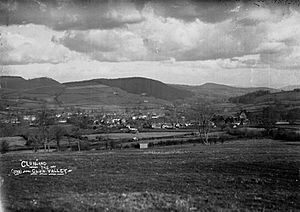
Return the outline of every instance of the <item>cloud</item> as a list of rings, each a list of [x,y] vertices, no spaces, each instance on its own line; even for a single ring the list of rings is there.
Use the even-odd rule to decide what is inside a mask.
[[[70,30],[68,29],[80,30],[95,29],[100,28],[105,29],[121,27],[131,24],[143,21],[143,18],[140,13],[136,8],[134,3],[122,1],[119,2],[115,1],[63,1],[59,0],[53,1],[40,1],[36,0],[28,1],[23,1],[19,0],[0,4],[0,25],[12,25],[17,24],[22,25],[32,23],[32,24],[45,25],[55,30]]]
[[[141,12],[146,21],[131,25],[126,28],[118,29],[97,30],[77,31],[76,30],[68,31],[62,38],[58,39],[60,43],[73,50],[81,52],[85,52],[93,58],[103,61],[115,61],[126,60],[130,61],[141,60],[166,60],[172,57],[177,61],[208,60],[222,58],[228,58],[250,54],[256,49],[263,38],[263,34],[264,30],[259,27],[236,28],[235,23],[230,20],[217,23],[205,23],[198,19],[192,22],[187,22],[173,18],[165,18],[156,14],[152,6],[148,3]]]
[[[279,22],[274,23],[270,23],[266,26],[267,32],[263,41],[256,50],[261,56],[261,61],[275,68],[300,68],[300,25],[299,27],[300,20],[300,13],[294,10],[291,10],[290,14],[281,19]]]
[[[11,15],[7,18],[12,23],[23,25],[18,32],[12,29],[17,26],[1,27],[3,34],[2,38],[7,54],[2,54],[1,61],[7,63],[60,63],[82,57],[100,61],[163,61],[167,63],[178,63],[182,61],[214,61],[223,69],[272,67],[276,69],[296,69],[300,67],[299,60],[300,50],[300,20],[299,9],[294,9],[290,7],[260,7],[241,2],[231,2],[222,4],[210,3],[203,1],[96,1],[87,4],[83,1],[59,0],[51,2],[34,0],[29,2],[17,1],[12,5],[0,4],[0,11],[9,10]],[[7,19],[0,12],[0,22],[4,24]],[[257,55],[256,59],[244,59],[250,55]],[[26,23],[36,23],[24,25]],[[31,30],[31,34],[27,32]]]
[[[230,18],[232,14],[231,13],[232,7],[236,6],[236,2],[232,1],[225,4],[220,1],[194,1],[188,0],[184,1],[178,0],[173,1],[149,1],[144,5],[151,6],[154,10],[156,14],[165,18],[169,17],[178,19],[182,20],[186,22],[192,22],[198,19],[206,23],[212,23],[221,22],[225,20]]]
[[[67,32],[58,41],[73,51],[84,52],[94,59],[101,61],[127,61],[146,60],[150,61],[155,60],[165,61],[173,57],[175,61],[218,60],[221,67],[226,68],[256,68],[270,66],[277,68],[299,68],[300,25],[300,16],[297,10],[282,8],[261,8],[240,6],[240,8],[233,11],[232,17],[220,22],[211,23],[205,22],[197,18],[190,22],[180,19],[159,15],[152,3],[146,3],[141,11],[145,21],[130,25],[125,28],[100,30],[94,30],[80,31],[72,30]],[[258,55],[257,59],[253,60],[241,61],[240,58],[248,55]]]
[[[17,26],[5,27],[0,27],[1,37],[1,48],[0,46],[1,53],[0,62],[2,65],[9,64],[18,64],[41,63],[58,63],[65,62],[72,59],[80,57],[80,54],[72,51],[62,45],[55,43],[51,41],[51,34],[55,32],[43,26],[31,25],[27,25],[18,27]]]
[[[146,50],[144,46],[142,38],[135,34],[129,31],[121,29],[115,29],[111,30],[100,30],[78,31],[69,31],[60,38],[58,38],[58,42],[62,44],[72,50],[80,52],[84,52],[89,55],[91,59],[95,59],[101,61],[122,61],[141,60],[145,60]]]

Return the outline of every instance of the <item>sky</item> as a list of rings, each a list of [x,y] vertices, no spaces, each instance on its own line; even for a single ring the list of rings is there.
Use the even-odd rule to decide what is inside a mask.
[[[105,0],[54,0],[50,1],[28,0],[0,0],[0,75],[17,75],[25,78],[50,77],[61,82],[76,81],[97,78],[116,78],[137,76],[155,79],[166,83],[198,85],[210,82],[244,87],[265,86],[278,88],[283,86],[300,84],[300,4],[293,0],[287,1],[266,0],[256,1],[244,1],[240,0],[230,1],[221,0],[215,1],[200,1],[182,0],[178,1],[138,0],[125,1]]]

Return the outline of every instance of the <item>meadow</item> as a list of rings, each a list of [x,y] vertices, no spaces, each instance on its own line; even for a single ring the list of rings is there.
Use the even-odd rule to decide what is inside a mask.
[[[172,146],[156,147],[142,150],[136,149],[71,152],[37,153],[26,153],[10,152],[1,156],[1,175],[3,182],[1,187],[2,203],[6,211],[164,211],[219,211],[223,210],[238,211],[300,211],[299,193],[300,147],[298,142],[288,143],[266,139],[250,139],[248,140],[235,140],[211,145],[195,144],[188,144]],[[66,168],[73,171],[64,176],[33,176],[26,174],[16,176],[11,173],[11,169],[20,169],[20,160],[36,160],[47,162],[60,168]]]
[[[129,139],[135,137],[139,138],[140,139],[159,138],[176,137],[183,137],[183,136],[192,134],[192,132],[177,132],[173,131],[175,132],[150,132],[132,133],[108,133],[96,134],[82,135],[82,137],[86,137],[90,140],[92,139],[96,139],[99,137],[111,139]]]

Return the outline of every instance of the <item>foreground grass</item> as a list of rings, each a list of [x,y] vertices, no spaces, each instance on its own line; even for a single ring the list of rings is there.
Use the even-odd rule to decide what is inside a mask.
[[[7,211],[90,211],[117,210],[124,211],[140,210],[155,211],[159,210],[168,211],[191,211],[204,210],[217,211],[226,209],[238,211],[252,210],[289,211],[300,211],[299,193],[300,147],[296,145],[289,145],[276,141],[266,140],[254,140],[232,141],[227,143],[206,146],[201,144],[163,147],[143,150],[93,151],[86,152],[22,154],[7,154],[1,156],[1,176],[5,179],[1,189],[3,197],[3,202]],[[59,168],[70,168],[72,172],[64,176],[35,176],[25,175],[13,176],[9,170],[20,167],[20,160],[33,160],[37,158],[51,165],[55,165]]]

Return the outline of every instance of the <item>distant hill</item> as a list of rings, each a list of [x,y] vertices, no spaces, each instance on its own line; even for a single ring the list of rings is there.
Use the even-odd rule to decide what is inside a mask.
[[[300,88],[300,84],[298,85],[291,85],[280,88],[280,90],[289,91],[291,91],[295,89],[299,89]]]
[[[60,104],[57,98],[60,94],[64,92],[65,86],[58,82],[50,78],[43,77],[39,78],[31,79],[27,80],[21,77],[15,76],[0,76],[0,83],[1,87],[0,91],[1,99],[5,100],[9,105],[24,109],[33,108],[39,108],[45,101],[49,105],[55,106]]]
[[[296,105],[300,106],[300,91],[284,91],[280,92],[272,93],[266,95],[260,96],[255,99],[253,103],[259,103],[266,102],[273,103],[271,102],[278,103],[283,103],[289,105]]]
[[[148,96],[156,98],[170,101],[178,99],[184,99],[193,96],[193,93],[183,88],[173,87],[175,86],[165,84],[159,81],[151,79],[139,77],[134,77],[130,78],[106,79],[96,79],[84,81],[77,82],[73,82],[63,83],[68,87],[88,85],[100,85],[98,84],[106,85],[112,87],[119,88],[129,93],[140,95]]]
[[[260,90],[256,91],[249,93],[246,94],[241,96],[233,97],[229,98],[229,101],[233,103],[242,104],[250,104],[255,102],[258,97],[262,97],[267,95],[270,94],[270,91],[266,90]]]
[[[287,113],[288,111],[297,110],[297,112],[300,107],[300,91],[284,91],[276,92],[272,93],[264,91],[256,91],[258,92],[254,92],[250,93],[237,97],[230,98],[230,102],[238,104],[234,107],[237,108],[244,109],[249,112],[261,112],[264,108],[269,107],[277,107],[281,108],[282,112]]]
[[[0,89],[0,105],[2,98],[2,103],[6,105],[11,105],[12,107],[26,109],[31,108],[33,109],[40,108],[42,104],[47,103],[48,107],[54,108],[74,106],[89,109],[97,109],[102,108],[107,111],[117,111],[129,109],[140,110],[138,109],[159,110],[162,106],[172,104],[169,101],[151,96],[156,94],[154,89],[147,89],[148,93],[144,95],[145,88],[141,88],[137,87],[137,90],[132,90],[132,84],[129,88],[121,84],[120,87],[125,87],[129,92],[116,86],[110,86],[106,79],[102,82],[106,84],[100,84],[98,80],[86,81],[62,84],[49,78],[39,78],[28,80],[21,77],[5,76],[0,77],[1,88]],[[158,84],[163,86],[159,86],[158,89],[166,89],[173,98],[177,96],[171,94],[172,87],[159,82],[149,83],[150,80],[142,80],[142,82],[154,87]],[[179,89],[174,88],[174,90],[180,92]],[[131,84],[135,82],[127,82]]]
[[[66,86],[65,90],[58,98],[59,102],[66,106],[74,106],[89,109],[95,108],[96,109],[102,109],[106,111],[120,111],[145,109],[146,110],[159,110],[164,105],[171,104],[168,101],[152,97],[145,96],[129,93],[119,88],[113,87],[108,86],[100,84],[96,85],[88,85],[84,83],[83,85],[71,86]]]
[[[243,95],[252,92],[260,90],[266,90],[271,92],[275,92],[278,90],[266,87],[250,87],[248,88],[236,87],[225,85],[213,83],[206,83],[204,84],[199,86],[179,85],[173,85],[179,88],[182,88],[192,92],[196,95],[196,97],[205,99],[218,101],[223,102],[227,101],[230,97],[234,97]]]
[[[41,87],[58,86],[62,86],[60,83],[50,78],[43,77],[39,78],[31,79],[27,80],[21,77],[17,76],[0,76],[0,82],[1,88],[8,89],[22,90],[27,89],[32,89]]]
[[[291,102],[296,102],[300,103],[300,91],[282,91],[278,92],[270,93],[270,91],[263,90],[259,90],[254,92],[248,93],[244,95],[236,97],[233,97],[229,99],[232,103],[248,104],[263,103],[278,103],[287,102],[293,103]]]
[[[291,108],[300,107],[299,92],[293,91],[279,92],[279,90],[265,87],[243,88],[211,83],[207,83],[199,86],[179,85],[166,84],[156,80],[138,77],[113,79],[97,79],[74,82],[70,82],[62,84],[50,78],[39,78],[27,80],[21,77],[7,76],[0,76],[0,83],[1,87],[0,92],[1,98],[6,101],[3,105],[10,105],[24,109],[33,108],[38,108],[46,102],[49,107],[60,108],[74,106],[89,109],[97,109],[102,108],[107,111],[123,111],[151,109],[158,111],[165,106],[173,104],[186,105],[201,101],[210,101],[219,110],[227,114],[234,113],[243,108],[255,111],[279,101],[291,106]],[[243,102],[228,102],[229,98],[236,97],[261,90],[269,91],[256,96],[245,104],[240,104]],[[251,99],[254,96],[250,95]]]

